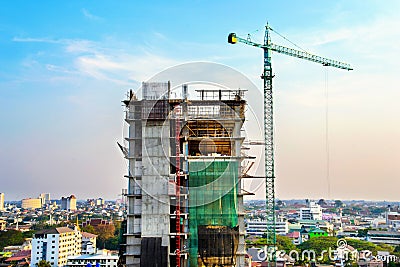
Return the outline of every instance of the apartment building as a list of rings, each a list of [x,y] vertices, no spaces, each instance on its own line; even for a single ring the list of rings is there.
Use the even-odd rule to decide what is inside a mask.
[[[61,267],[67,265],[67,257],[70,256],[80,255],[81,251],[82,233],[75,227],[74,229],[67,227],[57,227],[59,228],[46,229],[38,231],[34,234],[34,238],[32,239],[31,262],[30,267],[36,267],[38,263],[42,260],[46,260],[50,263],[52,267]]]

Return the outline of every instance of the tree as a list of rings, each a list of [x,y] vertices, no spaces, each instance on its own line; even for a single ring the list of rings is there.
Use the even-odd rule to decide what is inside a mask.
[[[38,262],[37,265],[39,267],[51,267],[51,266],[50,262],[49,262],[45,260],[42,260]]]
[[[276,237],[276,241],[278,249],[279,250],[283,250],[288,254],[291,252],[289,251],[297,250],[297,247],[295,246],[290,238],[286,236],[277,235]]]
[[[87,225],[82,227],[81,226],[81,230],[88,233],[96,234],[96,229],[91,225]]]
[[[105,248],[106,240],[114,237],[115,227],[113,224],[101,224],[94,227],[95,231],[95,235],[96,233],[98,235],[99,245],[103,245],[102,246],[101,248]]]
[[[318,205],[322,206],[326,206],[327,205],[324,199],[320,199],[318,202]]]
[[[1,231],[0,234],[0,251],[2,251],[5,246],[16,245],[21,245],[24,241],[25,240],[23,236],[22,232],[15,230],[8,230],[6,231]]]
[[[372,230],[372,228],[366,228],[364,229],[358,229],[358,237],[366,237],[369,230]]]
[[[335,200],[335,207],[337,208],[341,208],[343,205],[342,201],[340,200]]]
[[[323,259],[319,262],[326,264],[331,263],[328,253],[322,253],[323,250],[327,251],[336,249],[337,245],[337,239],[336,237],[326,236],[322,236],[320,237],[315,237],[303,243],[298,246],[299,247],[301,251],[314,251],[317,257],[318,256],[323,255]],[[309,261],[312,259],[305,259],[305,261]]]

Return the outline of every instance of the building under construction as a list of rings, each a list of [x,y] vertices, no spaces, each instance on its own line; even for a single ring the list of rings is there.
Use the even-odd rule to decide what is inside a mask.
[[[211,90],[195,90],[197,95],[195,99],[188,99],[188,86],[182,85],[181,97],[172,98],[170,82],[158,83],[142,83],[142,99],[130,92],[127,100],[123,101],[126,107],[126,121],[129,125],[129,135],[126,139],[129,145],[125,152],[129,163],[128,180],[126,233],[123,238],[121,264],[128,266],[157,267],[178,266],[244,266],[245,254],[243,200],[244,192],[241,187],[242,162],[243,158],[241,149],[244,138],[240,133],[245,119],[245,109],[244,90],[215,89]]]

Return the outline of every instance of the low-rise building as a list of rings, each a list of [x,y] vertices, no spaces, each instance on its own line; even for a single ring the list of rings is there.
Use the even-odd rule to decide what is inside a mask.
[[[287,237],[291,239],[293,244],[296,245],[300,245],[302,242],[301,235],[299,231],[293,231],[295,232],[291,232],[286,235]]]
[[[318,228],[313,228],[315,229],[312,229],[308,232],[309,236],[310,239],[315,237],[328,236],[328,233],[327,232],[323,230]]]
[[[96,243],[97,235],[85,232],[82,232],[82,249],[81,253],[84,254],[95,254],[96,252]]]
[[[386,213],[386,225],[388,225],[389,227],[396,228],[394,229],[400,228],[400,213],[391,211],[390,211]]]
[[[248,235],[261,236],[266,233],[267,229],[267,222],[262,220],[255,220],[251,221],[247,222],[246,232]],[[275,228],[276,234],[281,235],[286,235],[288,232],[288,223],[287,221],[284,221],[280,222],[276,222],[275,224]]]
[[[89,218],[91,219],[86,220],[88,221],[82,222],[82,227],[84,227],[90,225],[95,227],[101,225],[109,225],[113,223],[112,221],[104,220],[100,218]]]
[[[67,266],[70,267],[84,267],[91,266],[96,267],[94,266],[109,267],[117,267],[117,265],[119,257],[116,255],[110,255],[109,253],[105,253],[101,251],[97,254],[88,254],[77,256],[72,256],[68,257]]]
[[[312,229],[319,228],[327,232],[329,236],[332,236],[334,231],[333,226],[334,225],[328,222],[329,221],[319,220],[299,220],[298,223],[299,226],[307,230],[308,231]]]
[[[20,267],[25,266],[29,266],[31,255],[31,251],[29,250],[23,250],[15,253],[10,257],[5,260],[5,263],[9,263],[13,266]]]
[[[366,240],[373,243],[377,244],[382,243],[390,245],[400,245],[400,232],[386,231],[368,231]]]

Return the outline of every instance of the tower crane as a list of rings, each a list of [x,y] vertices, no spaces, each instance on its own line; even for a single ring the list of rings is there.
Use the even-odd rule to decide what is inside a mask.
[[[268,252],[270,262],[276,260],[275,254],[276,248],[276,236],[275,227],[276,223],[275,212],[275,183],[274,160],[274,149],[273,134],[274,130],[273,125],[273,105],[272,82],[273,76],[272,71],[271,56],[272,52],[276,52],[290,56],[322,64],[324,66],[328,66],[346,70],[353,70],[349,64],[326,58],[311,54],[305,51],[301,51],[271,43],[270,32],[274,30],[267,24],[265,27],[264,43],[261,44],[251,41],[249,34],[246,39],[239,37],[234,33],[230,33],[228,37],[228,42],[232,44],[239,42],[255,47],[263,49],[264,57],[264,68],[261,77],[263,79],[264,87],[264,132],[265,144],[264,148],[265,152],[265,170],[266,192],[266,208],[267,230],[266,232]]]

